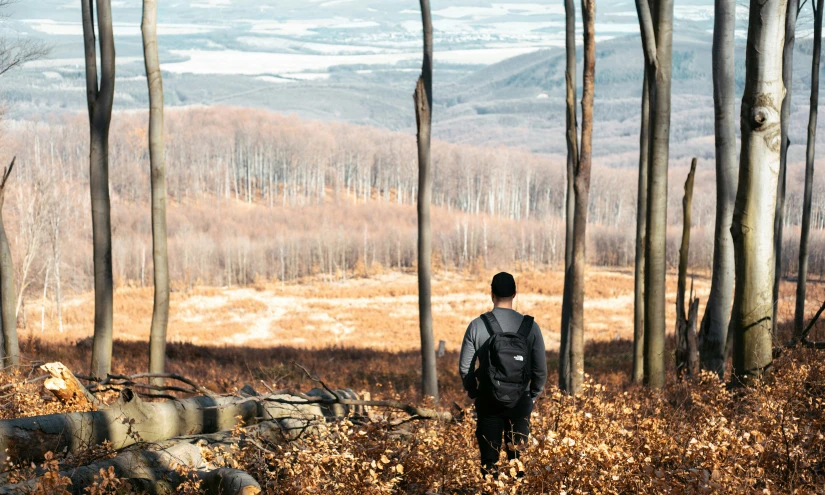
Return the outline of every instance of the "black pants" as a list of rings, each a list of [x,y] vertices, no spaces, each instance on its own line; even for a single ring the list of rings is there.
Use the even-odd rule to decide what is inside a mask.
[[[482,394],[476,401],[476,409],[478,418],[476,433],[480,451],[482,475],[490,474],[497,477],[496,466],[498,462],[503,439],[508,460],[518,459],[518,449],[514,447],[526,442],[530,433],[530,417],[533,407],[533,403],[528,392],[513,408],[505,407],[494,399]]]

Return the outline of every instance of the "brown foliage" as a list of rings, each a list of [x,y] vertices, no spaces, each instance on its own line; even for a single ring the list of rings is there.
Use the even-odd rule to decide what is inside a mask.
[[[398,430],[379,417],[367,422],[352,420],[331,424],[326,435],[272,443],[240,442],[237,448],[220,450],[208,456],[216,465],[248,470],[264,487],[265,493],[281,494],[318,493],[477,493],[483,489],[507,493],[734,493],[817,493],[825,480],[824,396],[825,392],[825,364],[815,350],[800,350],[787,353],[777,360],[777,372],[769,381],[749,390],[729,390],[708,373],[679,384],[671,379],[664,391],[656,392],[627,385],[625,379],[607,387],[596,382],[614,382],[610,370],[621,369],[625,376],[629,367],[630,342],[592,345],[587,352],[594,374],[578,398],[552,393],[540,398],[532,419],[532,437],[519,462],[505,469],[500,481],[481,480],[473,431],[475,423],[470,413],[459,424],[408,423]],[[418,353],[398,354],[347,350],[305,351],[275,349],[268,353],[271,365],[299,358],[335,385],[351,383],[373,389],[375,397],[417,396],[418,378],[414,362]],[[176,352],[184,352],[189,366],[203,370],[220,365],[236,387],[254,373],[274,372],[265,381],[280,384],[299,384],[306,377],[283,363],[280,371],[260,369],[266,351],[246,350],[242,353],[190,346],[177,347]],[[440,371],[445,406],[455,400],[467,405],[460,392],[451,354]],[[56,459],[45,464],[49,488],[41,493],[57,493],[64,480],[58,479]],[[103,472],[97,490],[119,483]],[[121,356],[129,356],[136,349],[121,343],[115,350]],[[198,493],[197,483],[181,487],[181,493]],[[522,468],[528,476],[516,481],[511,475]],[[250,366],[245,372],[240,362],[246,356]],[[45,355],[57,350],[43,347]]]

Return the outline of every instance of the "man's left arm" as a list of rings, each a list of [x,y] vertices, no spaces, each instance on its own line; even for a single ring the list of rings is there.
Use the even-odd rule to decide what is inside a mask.
[[[538,324],[534,324],[533,332],[534,340],[532,348],[532,356],[531,361],[532,367],[530,391],[531,398],[535,400],[543,391],[547,380],[547,365],[545,351],[545,345],[541,331]]]

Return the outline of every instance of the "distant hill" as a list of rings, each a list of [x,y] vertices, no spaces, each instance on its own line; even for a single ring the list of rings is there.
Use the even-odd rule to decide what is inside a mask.
[[[324,121],[340,121],[414,133],[411,96],[420,65],[420,16],[417,9],[399,0],[285,0],[276,6],[248,0],[184,0],[160,5],[160,47],[167,106],[229,105],[262,108]],[[559,2],[512,0],[460,0],[433,9],[436,49],[434,137],[459,143],[514,146],[548,154],[564,155],[564,88],[563,10]],[[79,4],[56,0],[12,4],[7,26],[23,35],[44,38],[53,48],[50,57],[3,76],[3,95],[9,103],[6,117],[26,119],[43,117],[58,111],[85,112]],[[594,154],[604,165],[627,166],[636,164],[642,72],[642,54],[632,2],[605,0],[597,13],[597,44]],[[710,0],[685,0],[676,6],[674,31],[672,153],[675,160],[713,157],[713,121],[711,53],[713,9]],[[147,99],[139,36],[140,4],[113,1],[118,63],[115,109],[146,109]],[[797,43],[792,142],[803,143],[805,138],[811,43],[803,35]],[[737,59],[740,92],[745,68],[741,45]],[[790,158],[801,159],[803,150],[794,145]],[[810,21],[803,17],[799,22],[804,29]],[[743,43],[744,29],[738,30],[738,40]],[[743,29],[744,11],[738,14]]]

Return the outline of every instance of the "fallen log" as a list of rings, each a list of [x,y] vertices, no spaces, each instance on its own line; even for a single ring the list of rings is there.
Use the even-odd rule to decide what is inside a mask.
[[[314,404],[323,405],[322,409],[326,411],[341,411],[331,406],[347,406],[353,408],[356,413],[370,407],[395,410],[403,412],[416,419],[435,420],[449,422],[455,419],[449,411],[440,411],[416,406],[393,400],[362,400],[355,398],[349,398],[342,394],[342,390],[334,391],[327,389],[314,389],[306,394],[291,392],[285,395],[267,396],[262,396],[262,400],[270,402],[285,404]]]
[[[100,473],[111,470],[116,478],[127,481],[131,486],[133,492],[157,495],[173,493],[180,484],[189,479],[200,480],[200,492],[212,495],[256,495],[261,493],[261,487],[253,477],[244,471],[228,468],[209,469],[203,458],[200,446],[192,441],[173,440],[156,445],[142,446],[135,446],[119,454],[114,458],[96,462],[89,465],[60,471],[60,476],[70,479],[71,485],[67,488],[74,495],[87,494],[87,489],[100,481]],[[40,477],[23,483],[0,487],[0,495],[22,495],[32,493],[40,482]]]
[[[158,442],[178,437],[229,431],[239,424],[252,425],[261,419],[272,420],[291,418],[313,421],[324,417],[320,405],[308,403],[296,397],[285,395],[271,397],[275,401],[271,402],[261,397],[198,397],[160,402],[144,402],[130,389],[123,389],[117,402],[106,408],[96,411],[28,417],[0,421],[0,462],[40,462],[47,452],[73,452],[109,441],[114,449],[121,449],[139,442]]]
[[[180,468],[196,471],[205,465],[199,447],[191,443],[178,443],[166,445],[151,446],[147,448],[133,448],[122,453],[111,459],[104,460],[73,469],[63,470],[59,473],[72,481],[68,489],[74,494],[84,494],[86,488],[97,482],[101,470],[105,472],[112,468],[117,478],[128,480],[135,490],[152,494],[170,493],[185,479],[178,473]],[[17,495],[31,493],[40,480],[37,478],[23,483],[0,487],[0,495]]]
[[[116,451],[137,443],[155,443],[174,438],[228,431],[239,425],[252,425],[261,421],[275,421],[285,438],[293,441],[306,433],[317,433],[324,428],[324,418],[343,417],[352,414],[364,415],[366,407],[394,409],[405,412],[412,417],[408,420],[427,419],[452,421],[452,414],[414,406],[395,401],[364,401],[354,392],[348,389],[333,390],[318,378],[312,377],[324,389],[314,389],[306,394],[291,392],[260,395],[251,387],[245,387],[239,397],[201,396],[157,402],[143,402],[131,388],[120,389],[120,397],[114,404],[96,411],[49,415],[0,421],[0,462],[40,462],[48,452],[75,452],[108,441]],[[52,388],[68,400],[76,400],[82,396],[91,401],[96,399],[81,386],[77,389],[77,380],[65,366],[55,364],[47,368],[61,384]]]
[[[256,495],[262,492],[260,484],[250,475],[244,471],[228,468],[221,468],[210,471],[197,473],[202,483],[201,488],[205,493],[212,495]]]
[[[242,401],[232,398],[197,397],[185,400],[145,403],[130,389],[125,389],[116,403],[105,409],[82,413],[56,414],[0,421],[0,463],[10,459],[16,462],[28,461],[35,462],[42,460],[47,452],[77,451],[108,440],[115,449],[121,449],[138,442],[156,442],[179,436],[230,430],[240,422],[253,422],[259,415],[258,407],[254,402]]]

